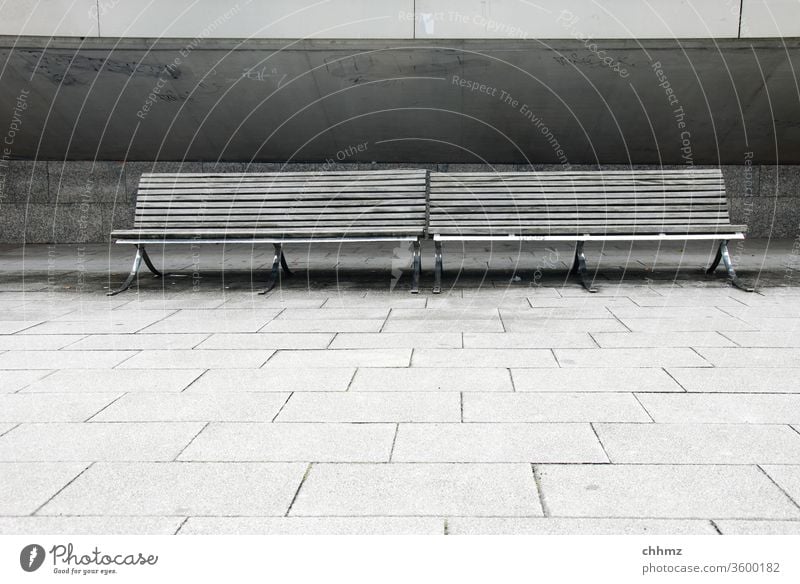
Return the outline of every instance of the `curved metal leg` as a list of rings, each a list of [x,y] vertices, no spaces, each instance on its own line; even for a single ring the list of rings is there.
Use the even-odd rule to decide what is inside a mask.
[[[577,274],[580,282],[585,289],[592,293],[598,292],[589,280],[586,267],[586,260],[583,249],[584,242],[580,241],[576,245],[575,258],[571,272]]]
[[[706,271],[706,275],[712,275],[717,268],[722,258],[722,245],[718,249],[714,259],[709,267]]]
[[[281,244],[274,244],[274,255],[273,262],[269,279],[265,288],[258,292],[260,296],[266,294],[273,289],[280,279],[280,270],[283,257],[282,246]]]
[[[754,287],[747,285],[737,276],[728,250],[727,241],[722,241],[718,253],[721,257],[726,269],[732,285],[746,292],[753,292],[755,291]]]
[[[415,294],[419,293],[419,284],[421,268],[421,248],[419,240],[413,242],[412,263],[412,274],[411,293]]]
[[[121,287],[110,291],[105,294],[108,296],[116,295],[128,289],[132,283],[136,278],[140,268],[144,253],[142,246],[136,246],[137,250],[130,273],[124,282]]]
[[[437,294],[441,293],[441,285],[443,269],[442,250],[442,245],[441,241],[434,241],[435,249],[435,279],[433,293]]]
[[[141,245],[136,247],[142,252],[143,259],[148,268],[153,274],[155,278],[159,278],[163,276],[162,272],[156,269],[149,256],[146,251],[145,246]]]
[[[292,271],[289,268],[282,250],[281,251],[280,258],[281,264],[284,274],[288,277],[290,277],[294,275]]]

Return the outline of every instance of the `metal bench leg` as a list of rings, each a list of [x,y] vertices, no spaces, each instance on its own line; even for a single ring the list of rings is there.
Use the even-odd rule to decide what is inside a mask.
[[[284,254],[281,249],[280,257],[281,265],[284,274],[288,277],[292,277],[294,274],[289,268]]]
[[[419,240],[413,242],[412,247],[413,247],[412,258],[412,274],[411,293],[415,294],[419,293],[419,286],[421,267],[421,246]]]
[[[435,248],[435,279],[433,291],[434,294],[441,294],[441,285],[443,269],[442,252],[442,244],[439,240],[434,242]]]
[[[124,282],[119,288],[111,290],[105,294],[108,296],[114,296],[128,289],[136,278],[140,269],[143,257],[145,253],[143,247],[136,245],[136,253],[130,273]]]
[[[586,267],[586,260],[583,249],[584,245],[584,242],[580,241],[576,243],[576,247],[574,261],[570,273],[577,275],[582,286],[591,293],[597,292],[597,290],[589,280]]]
[[[270,277],[265,288],[258,292],[259,295],[265,295],[273,289],[280,280],[281,266],[286,264],[285,258],[284,258],[281,244],[274,244],[274,257]]]
[[[155,278],[159,278],[163,276],[162,272],[155,268],[155,267],[146,251],[145,246],[141,245],[136,247],[141,251],[143,259],[148,268],[153,274]]]
[[[754,292],[754,288],[744,283],[737,275],[733,266],[729,252],[727,239],[721,242],[714,260],[707,271],[707,274],[712,274],[722,260],[727,271],[731,284],[740,289],[747,292]]]

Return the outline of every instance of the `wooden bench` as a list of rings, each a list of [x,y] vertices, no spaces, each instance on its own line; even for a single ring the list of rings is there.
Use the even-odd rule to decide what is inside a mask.
[[[442,243],[449,240],[468,241],[533,241],[576,242],[576,247],[571,272],[577,275],[582,285],[591,292],[596,291],[587,274],[584,243],[592,241],[720,240],[717,255],[707,272],[712,273],[722,259],[734,286],[752,292],[736,275],[727,246],[729,240],[745,238],[746,226],[730,224],[722,172],[718,169],[694,170],[642,170],[628,171],[473,173],[430,173],[429,231],[435,242],[435,294],[441,291],[442,265]]]
[[[421,266],[420,239],[425,235],[427,203],[427,171],[399,170],[393,171],[251,173],[204,174],[196,173],[151,173],[141,175],[137,194],[133,229],[112,231],[111,236],[117,243],[136,245],[136,253],[131,271],[123,285],[107,294],[114,295],[126,290],[136,278],[143,260],[155,277],[161,276],[146,252],[146,245],[189,244],[273,244],[275,252],[269,281],[262,293],[270,291],[281,278],[281,267],[286,276],[291,275],[283,253],[283,245],[288,243],[359,242],[404,241],[412,244],[412,292],[417,293]]]

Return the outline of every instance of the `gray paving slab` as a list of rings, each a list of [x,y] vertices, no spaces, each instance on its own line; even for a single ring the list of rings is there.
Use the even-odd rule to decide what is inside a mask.
[[[446,369],[436,368],[362,368],[357,371],[350,386],[350,391],[509,391],[513,390],[509,370],[502,368],[450,368]]]
[[[362,349],[322,350],[279,350],[267,363],[266,368],[286,368],[335,367],[406,367],[410,362],[412,349]]]
[[[293,394],[274,421],[279,422],[457,422],[461,421],[461,406],[459,393],[453,392],[362,392],[352,391],[341,393],[301,393]]]
[[[216,294],[208,295],[188,292],[190,293],[172,294],[165,294],[159,297],[144,297],[135,294],[132,300],[114,309],[122,312],[151,310],[170,311],[185,309],[211,309],[229,306],[224,297]]]
[[[470,422],[651,422],[651,418],[631,393],[509,393],[469,392],[463,394],[463,421]]]
[[[146,350],[135,354],[132,358],[124,362],[120,367],[126,369],[187,369],[198,368],[219,369],[242,368],[260,368],[270,357],[274,351],[267,350]]]
[[[255,333],[270,321],[271,317],[250,318],[246,317],[217,317],[214,311],[210,311],[208,316],[196,319],[183,316],[170,317],[142,329],[143,333],[160,334],[203,333]]]
[[[496,349],[492,348],[482,349],[414,349],[411,361],[412,367],[455,368],[513,367],[518,368],[530,367],[534,368],[551,367],[559,367],[551,351],[547,349]]]
[[[740,346],[758,348],[758,347],[793,348],[800,348],[800,328],[795,331],[746,332],[728,332],[724,335]]]
[[[538,296],[530,298],[530,302],[533,308],[545,308],[549,307],[558,308],[578,308],[601,307],[624,306],[634,306],[634,303],[626,296],[609,296],[593,294],[590,295],[586,294],[578,297],[561,297],[555,298]]]
[[[615,306],[608,309],[613,315],[622,320],[646,318],[644,319],[660,319],[664,318],[677,319],[692,319],[721,318],[726,316],[735,316],[714,306],[698,306],[691,304],[686,306]]]
[[[23,424],[0,438],[0,461],[52,461],[56,462],[113,460],[136,461],[172,461],[202,428],[204,423],[171,422],[167,423],[149,423],[39,423]]]
[[[332,319],[317,319],[315,320],[273,320],[259,330],[264,333],[309,333],[313,332],[328,333],[360,332],[367,333],[375,333],[380,332],[386,319],[354,320]]]
[[[771,368],[786,367],[800,367],[800,348],[735,348],[729,349],[707,348],[698,348],[698,352],[706,359],[717,367],[767,367]]]
[[[52,373],[50,370],[0,370],[0,394],[7,393],[12,393],[20,390],[40,379]]]
[[[245,392],[305,392],[346,391],[355,373],[355,368],[335,368],[288,369],[280,368],[210,370],[187,388],[187,393],[202,392],[218,392],[222,393]]]
[[[751,330],[755,330],[763,332],[797,332],[800,328],[800,318],[793,317],[773,318],[758,318],[754,316],[749,316],[746,321]],[[731,330],[749,330],[747,329],[728,329]]]
[[[307,468],[305,463],[203,463],[175,462],[171,463],[97,463],[44,506],[40,514],[49,515],[192,516],[281,516],[286,513]]]
[[[382,332],[399,333],[429,333],[433,334],[453,332],[499,333],[505,330],[500,319],[483,319],[457,320],[453,319],[439,320],[428,318],[422,320],[400,319],[394,319],[390,317],[382,328]]]
[[[212,334],[195,347],[199,349],[324,349],[330,344],[334,337],[332,333],[300,333],[296,334],[288,333],[246,333],[244,334]]]
[[[593,338],[601,348],[667,348],[690,347],[736,347],[735,343],[718,332],[709,331],[707,332],[670,332],[648,333],[592,333]]]
[[[207,338],[209,334],[156,334],[140,333],[138,334],[124,334],[90,335],[78,340],[67,346],[66,350],[159,350],[192,349]],[[22,338],[41,339],[55,338],[49,335],[26,335]]]
[[[0,335],[0,351],[11,350],[57,350],[72,344],[85,337],[81,335]]]
[[[499,319],[499,313],[497,307],[484,305],[480,307],[469,306],[455,309],[447,308],[415,309],[393,309],[389,317],[390,322],[405,320],[418,321],[422,321],[433,320],[438,321],[449,320],[456,321],[479,320],[489,320],[491,321]]]
[[[298,296],[287,294],[277,296],[271,295],[264,297],[259,296],[255,298],[251,293],[246,296],[238,298],[230,298],[224,302],[223,307],[229,308],[320,308],[326,301],[327,297],[314,297]]]
[[[0,517],[0,535],[84,535],[90,536],[103,535],[172,535],[177,531],[184,519],[179,517],[74,517],[54,517],[25,516],[21,517]]]
[[[92,422],[201,421],[264,422],[271,422],[291,394],[279,393],[212,392],[208,393],[196,392],[182,393],[133,393],[124,396],[92,418]]]
[[[94,369],[65,369],[56,371],[44,378],[33,382],[20,393],[42,392],[47,393],[82,393],[86,392],[97,393],[106,392],[116,394],[126,392],[181,392],[203,373],[204,369],[172,369],[168,370],[132,369],[112,369],[108,370]]]
[[[384,297],[367,294],[365,298],[344,297],[330,296],[321,307],[324,309],[373,309],[406,308],[425,308],[429,299],[421,296],[412,296],[398,297],[397,295]]]
[[[498,348],[519,349],[526,348],[530,349],[539,348],[543,349],[558,348],[593,348],[597,346],[588,333],[582,332],[572,333],[568,332],[562,333],[528,332],[530,333],[463,333],[464,348]]]
[[[635,519],[596,518],[491,518],[449,517],[447,521],[448,535],[674,535],[718,535],[716,531],[709,520]]]
[[[439,518],[425,517],[285,517],[279,518],[263,517],[191,517],[180,530],[180,535],[306,535],[444,535],[444,520]]]
[[[605,332],[625,332],[629,330],[618,320],[611,318],[577,319],[569,320],[553,318],[532,319],[512,320],[504,321],[505,331],[511,333],[527,333],[536,332],[559,333],[582,333]]]
[[[500,315],[504,322],[519,321],[526,321],[530,320],[537,321],[549,319],[568,320],[601,319],[613,319],[614,315],[609,310],[606,306],[598,305],[591,305],[589,306],[551,307],[541,307],[535,306],[531,308],[520,310],[500,309]]]
[[[0,462],[0,491],[3,495],[0,499],[0,515],[4,516],[13,515],[29,515],[33,513],[88,467],[88,463],[63,462],[59,463],[26,461],[24,462]]]
[[[388,462],[396,430],[396,424],[293,423],[289,424],[255,423],[223,423],[211,423],[180,455],[179,460],[189,461],[320,462]]]
[[[288,516],[432,516],[455,515],[490,516],[541,516],[542,512],[531,467],[527,464],[314,464],[299,492]]]
[[[84,421],[102,409],[115,399],[121,394],[103,393],[58,394],[16,393],[14,394],[0,394],[0,422],[20,423],[33,422],[79,422]]]
[[[800,521],[787,520],[779,521],[757,520],[743,520],[728,519],[724,520],[717,520],[715,523],[723,535],[800,535]]]
[[[787,368],[783,367],[767,368],[731,367],[727,368],[668,368],[668,373],[689,392],[763,392],[767,393],[780,392],[800,393],[800,385],[797,381],[800,374],[800,368]]]
[[[612,463],[677,464],[781,464],[800,463],[800,435],[785,425],[660,423],[654,424],[627,424],[597,423],[594,427]]]
[[[400,424],[391,461],[402,462],[452,462],[456,463],[497,462],[553,462],[576,463],[606,463],[608,459],[589,424],[538,423],[534,424],[510,423],[471,423],[467,424]]]
[[[428,296],[426,307],[429,309],[442,309],[463,310],[468,311],[474,308],[485,308],[487,301],[485,298],[476,297],[466,298],[440,295]],[[490,302],[499,308],[522,309],[530,308],[531,304],[528,298],[524,297],[497,297]]]
[[[763,469],[769,476],[793,501],[798,506],[800,506],[800,465],[761,465]]]
[[[724,307],[724,312],[748,322],[752,319],[777,318],[800,318],[800,307],[794,302],[784,302],[779,305],[737,306]]]
[[[712,365],[690,348],[662,348],[658,349],[646,348],[607,348],[603,349],[555,349],[554,353],[560,366],[565,368],[578,367],[604,368],[609,367],[619,368],[624,367],[708,367]]]
[[[752,331],[759,330],[757,326],[729,316],[695,318],[667,317],[661,318],[628,318],[620,319],[627,329],[633,332],[657,333],[668,332],[739,331]]]
[[[544,297],[557,298],[561,297],[561,289],[553,287],[537,286],[513,286],[506,283],[503,287],[496,288],[485,286],[468,286],[461,289],[461,293],[464,298],[480,298],[496,300],[498,299],[518,297],[531,297],[535,298]]]
[[[389,314],[389,308],[338,308],[331,307],[327,308],[314,309],[300,308],[287,308],[280,313],[276,320],[316,320],[320,319],[333,320],[368,320],[385,319]]]
[[[722,291],[716,289],[712,291],[691,291],[689,295],[667,291],[661,297],[647,296],[631,296],[630,300],[635,304],[642,307],[655,307],[659,308],[672,307],[687,307],[691,308],[700,307],[741,307],[743,302],[726,294]]]
[[[380,348],[462,348],[462,336],[459,332],[437,333],[384,333],[338,333],[330,345],[330,349],[357,349]]]
[[[147,321],[127,320],[123,321],[101,320],[89,320],[72,322],[64,321],[59,322],[55,321],[44,322],[24,330],[23,333],[27,335],[56,335],[75,334],[79,335],[133,334],[147,327],[151,323]]]
[[[115,351],[10,351],[0,354],[0,369],[32,370],[71,369],[109,369],[138,354],[134,351]]]
[[[800,519],[800,509],[755,466],[679,465],[540,465],[536,467],[544,501],[551,515],[557,517],[607,517],[717,519],[733,518],[778,519]]]
[[[709,394],[685,393],[677,395],[657,394],[643,394],[636,396],[657,423],[718,423],[783,424],[800,423],[800,394]]]

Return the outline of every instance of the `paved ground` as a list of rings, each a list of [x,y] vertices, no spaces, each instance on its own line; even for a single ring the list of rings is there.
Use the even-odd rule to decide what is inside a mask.
[[[446,247],[447,291],[438,297],[429,294],[430,272],[418,297],[408,294],[407,250],[388,247],[289,249],[289,259],[299,273],[267,298],[251,294],[253,268],[260,281],[270,250],[199,248],[156,254],[156,262],[183,272],[160,281],[143,275],[140,290],[106,299],[102,287],[121,281],[131,250],[94,246],[0,247],[0,533],[800,533],[800,277],[794,243],[754,241],[737,250],[744,277],[759,280],[759,294],[744,294],[699,271],[713,251],[708,243],[691,247],[619,246],[603,249],[598,294],[590,295],[563,277],[568,248],[470,248]],[[588,247],[589,263],[596,267],[600,249]]]

